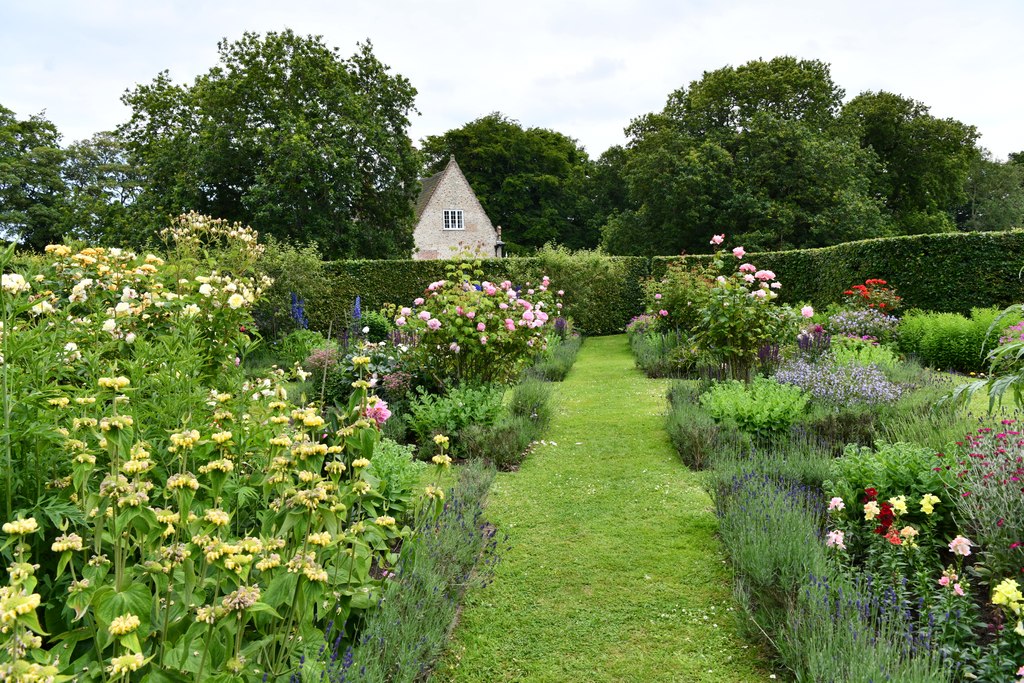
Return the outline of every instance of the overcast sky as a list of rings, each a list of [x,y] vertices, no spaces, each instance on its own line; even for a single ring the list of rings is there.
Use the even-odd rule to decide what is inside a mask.
[[[244,31],[263,32],[290,28],[301,34],[318,34],[348,57],[359,42],[370,38],[377,58],[408,79],[419,92],[409,134],[416,142],[497,110],[527,126],[547,127],[577,139],[593,157],[624,140],[623,129],[633,117],[662,108],[669,93],[717,68],[783,55],[826,61],[847,99],[865,90],[887,90],[925,102],[935,116],[955,118],[978,127],[981,143],[999,158],[1024,149],[1022,69],[1024,65],[1024,3],[1017,0],[865,0],[837,2],[826,0],[729,1],[693,0],[473,0],[179,0],[0,0],[0,103],[22,118],[41,111],[60,128],[66,143],[118,125],[129,117],[119,98],[123,92],[167,69],[176,82],[189,82],[216,64],[218,39],[239,39]]]

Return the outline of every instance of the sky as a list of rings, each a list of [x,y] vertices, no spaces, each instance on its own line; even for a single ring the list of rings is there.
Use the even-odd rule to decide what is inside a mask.
[[[165,1],[153,0],[0,0],[0,103],[21,118],[43,112],[62,132],[65,144],[117,126],[130,117],[120,95],[167,69],[175,82],[188,83],[217,64],[217,41],[290,28],[300,34],[322,35],[325,43],[349,57],[359,42],[372,41],[375,56],[419,90],[409,132],[415,143],[496,111],[527,126],[552,129],[576,139],[594,159],[610,146],[627,141],[623,130],[634,117],[662,109],[669,94],[717,68],[785,55],[825,61],[848,99],[864,91],[887,90],[929,105],[932,114],[977,126],[981,144],[999,158],[1024,149],[1024,96],[1020,72],[1024,62],[1024,3],[1014,0],[857,0],[720,0],[515,0],[273,0]]]

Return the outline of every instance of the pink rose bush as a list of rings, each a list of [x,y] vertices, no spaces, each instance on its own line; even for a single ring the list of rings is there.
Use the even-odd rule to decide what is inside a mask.
[[[415,342],[409,350],[409,362],[421,369],[439,386],[451,384],[505,382],[512,380],[535,353],[546,349],[548,331],[552,328],[563,292],[552,290],[550,279],[544,275],[539,283],[525,283],[518,287],[508,280],[494,282],[480,278],[479,262],[459,261],[449,266],[447,278],[428,284],[423,297],[415,299],[413,307],[402,308],[394,319],[400,330],[413,335]]]

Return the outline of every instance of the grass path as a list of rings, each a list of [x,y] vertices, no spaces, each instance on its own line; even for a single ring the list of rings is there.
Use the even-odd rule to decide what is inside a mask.
[[[557,412],[545,444],[537,448],[519,472],[500,474],[491,491],[487,516],[510,536],[511,547],[504,551],[495,581],[485,589],[470,591],[452,646],[436,677],[444,682],[547,681],[557,682],[636,681],[746,682],[770,678],[754,651],[738,634],[739,615],[733,610],[729,573],[715,535],[716,519],[696,477],[679,462],[663,428],[666,382],[646,379],[635,369],[625,336],[587,339],[567,380],[556,387]]]

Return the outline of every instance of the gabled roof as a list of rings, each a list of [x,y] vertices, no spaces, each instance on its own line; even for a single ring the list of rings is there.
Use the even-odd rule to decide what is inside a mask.
[[[461,174],[461,170],[456,163],[454,156],[451,156],[448,163],[444,169],[430,177],[421,180],[422,187],[415,205],[415,220],[418,222],[423,212],[427,206],[433,194],[443,177],[453,168]]]

